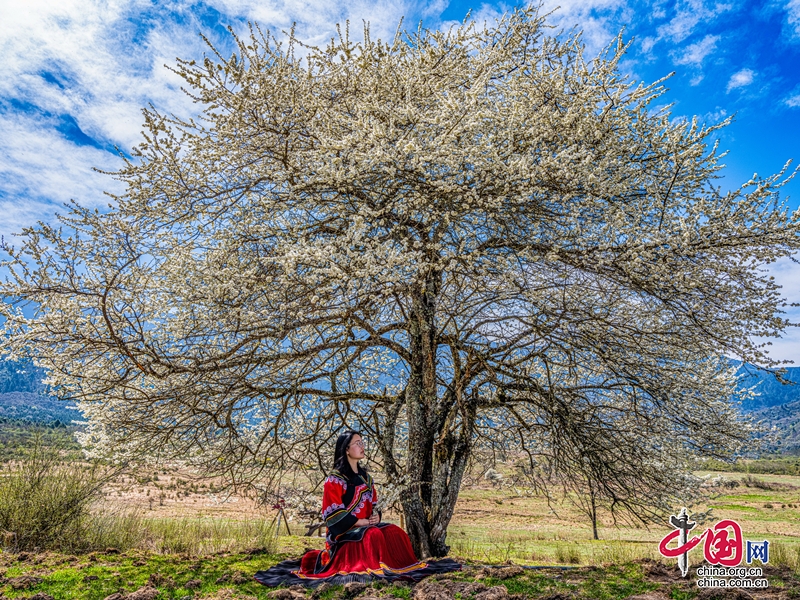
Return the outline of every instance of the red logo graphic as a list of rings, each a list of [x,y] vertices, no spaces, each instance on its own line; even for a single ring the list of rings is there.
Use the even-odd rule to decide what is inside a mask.
[[[663,538],[659,544],[659,550],[662,555],[668,558],[680,557],[695,547],[704,539],[704,558],[711,565],[734,566],[740,564],[743,554],[743,543],[741,527],[734,520],[726,519],[720,521],[711,528],[706,529],[701,535],[695,536],[674,548],[669,548],[667,544],[680,537],[681,529],[676,529]]]

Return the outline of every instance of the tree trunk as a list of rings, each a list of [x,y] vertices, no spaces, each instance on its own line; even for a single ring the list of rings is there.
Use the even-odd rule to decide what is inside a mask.
[[[421,485],[425,482],[413,481],[408,493],[401,501],[405,518],[406,528],[416,555],[420,558],[446,556],[449,550],[446,540],[447,528],[452,517],[466,465],[471,449],[472,423],[462,425],[458,436],[447,435],[431,445],[430,451],[436,445],[436,457],[434,461],[423,460],[433,466],[431,470],[433,474],[432,485]]]
[[[409,381],[406,391],[406,405],[408,416],[408,456],[407,473],[410,479],[410,488],[401,501],[407,529],[415,552],[419,558],[445,556],[449,549],[446,543],[446,531],[453,513],[463,475],[472,445],[472,435],[475,419],[475,407],[460,397],[460,392],[446,396],[440,401],[438,397],[436,370],[437,334],[435,323],[435,306],[440,282],[438,273],[429,276],[423,289],[413,297],[409,323],[411,365]]]

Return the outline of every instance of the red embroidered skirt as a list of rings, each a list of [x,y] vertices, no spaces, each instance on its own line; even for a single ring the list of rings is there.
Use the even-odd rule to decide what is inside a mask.
[[[335,575],[358,574],[384,575],[405,573],[425,568],[427,564],[418,561],[413,551],[408,535],[398,526],[391,524],[385,524],[379,527],[368,527],[359,541],[343,541],[338,544],[332,560],[325,567],[323,571],[314,572],[322,551],[316,550],[309,551],[302,557],[300,568],[295,574],[304,578],[323,578]]]
[[[430,559],[423,562],[418,561],[414,553],[408,536],[401,528],[389,523],[379,523],[378,525],[353,529],[339,536],[331,548],[332,556],[327,551],[311,550],[300,559],[288,559],[266,570],[255,572],[254,579],[269,587],[300,584],[313,589],[324,582],[340,585],[355,581],[366,582],[378,580],[389,582],[399,580],[418,581],[427,576],[461,569],[461,565],[450,558]]]

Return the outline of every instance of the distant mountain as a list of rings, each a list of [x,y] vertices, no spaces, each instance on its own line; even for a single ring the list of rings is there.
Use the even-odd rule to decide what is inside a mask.
[[[81,413],[70,403],[28,392],[10,392],[8,393],[0,393],[0,423],[17,423],[21,422],[40,425],[59,426],[59,425],[74,426],[73,421],[79,421],[83,420]]]
[[[742,411],[762,423],[774,433],[774,440],[763,447],[764,451],[785,454],[800,454],[800,367],[788,367],[782,377],[792,383],[781,383],[772,375],[747,366],[740,366],[739,371],[743,376],[739,385],[749,388],[754,387],[759,395],[751,400],[743,402]]]
[[[47,388],[41,383],[45,375],[44,370],[36,367],[29,361],[0,361],[0,424],[30,424],[54,426],[73,426],[73,421],[84,419],[72,403],[57,400],[47,394]]]
[[[756,390],[760,395],[750,401],[743,403],[743,410],[748,411],[755,411],[771,407],[789,404],[800,401],[800,367],[788,367],[783,377],[795,384],[784,384],[780,382],[772,375],[748,366],[741,366],[738,371],[743,375],[740,386],[749,388],[756,385]]]
[[[46,394],[46,387],[41,383],[46,374],[44,370],[39,368],[35,367],[31,361],[16,361],[0,360],[0,394],[12,392],[27,392],[37,394]]]
[[[41,382],[45,375],[44,370],[37,368],[29,361],[0,361],[0,421],[17,420],[45,424],[60,422],[68,425],[74,420],[82,420],[80,413],[69,404],[47,396],[47,389]],[[800,367],[787,368],[784,377],[796,385],[782,384],[771,375],[747,366],[741,366],[739,372],[743,374],[742,385],[746,387],[756,386],[756,390],[760,395],[753,399],[743,403],[742,410],[751,413],[777,427],[786,435],[786,444],[800,448]]]
[[[764,408],[753,411],[749,414],[764,424],[776,434],[776,439],[774,443],[770,443],[765,450],[780,453],[800,454],[800,399],[788,403]]]

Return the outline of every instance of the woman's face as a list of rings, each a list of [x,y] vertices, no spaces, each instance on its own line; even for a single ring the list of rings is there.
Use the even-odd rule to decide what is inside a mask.
[[[351,439],[348,447],[346,452],[347,452],[348,457],[357,460],[365,458],[364,443],[360,435],[356,434]]]

